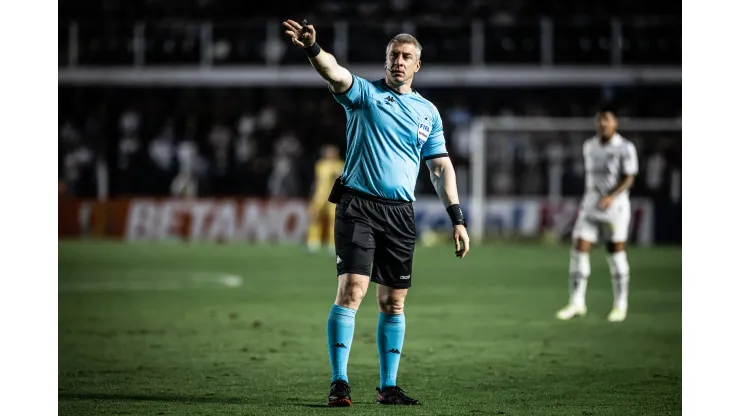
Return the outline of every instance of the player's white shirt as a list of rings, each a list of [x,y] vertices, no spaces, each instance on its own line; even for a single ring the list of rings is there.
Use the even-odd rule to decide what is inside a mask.
[[[599,210],[598,205],[600,198],[608,194],[616,187],[623,175],[636,175],[638,171],[638,161],[636,149],[634,144],[617,133],[608,142],[603,145],[598,135],[586,140],[583,146],[583,152],[586,174],[585,190],[582,209],[586,215],[599,219],[613,219],[617,216],[629,215],[629,190],[620,193],[614,200],[610,208],[606,211]]]

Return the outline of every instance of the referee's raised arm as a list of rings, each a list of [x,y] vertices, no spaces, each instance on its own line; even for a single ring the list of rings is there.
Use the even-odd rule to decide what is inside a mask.
[[[327,81],[331,90],[335,93],[340,94],[348,90],[352,85],[352,75],[347,69],[339,65],[333,55],[323,50],[316,42],[316,31],[313,25],[309,25],[303,26],[297,22],[289,19],[282,24],[286,28],[285,34],[290,36],[293,44],[303,49],[307,55],[311,63],[321,77]]]

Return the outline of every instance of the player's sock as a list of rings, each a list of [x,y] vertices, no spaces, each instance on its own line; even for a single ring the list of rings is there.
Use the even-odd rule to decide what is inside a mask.
[[[569,272],[570,270],[570,302],[572,305],[580,307],[585,306],[585,299],[588,281],[591,270],[589,253],[572,250],[571,254]]]
[[[404,338],[405,330],[405,317],[403,313],[396,315],[385,314],[381,312],[379,314],[377,332],[377,346],[379,355],[380,367],[380,390],[390,386],[396,386],[396,378],[399,366]]]
[[[619,309],[626,310],[628,305],[629,271],[630,273],[629,266],[625,250],[608,255],[607,259],[609,266],[611,275],[614,301],[614,307]]]
[[[347,370],[347,365],[351,346],[353,338],[356,310],[337,305],[333,305],[330,311],[327,323],[327,332],[329,356],[332,368],[332,382],[342,379],[348,383]]]

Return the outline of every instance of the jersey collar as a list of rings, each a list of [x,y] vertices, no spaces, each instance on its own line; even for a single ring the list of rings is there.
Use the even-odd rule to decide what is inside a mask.
[[[402,94],[393,89],[389,87],[385,81],[385,78],[381,78],[380,81],[384,88],[393,93],[397,96],[402,97],[411,94],[416,93],[418,94],[416,90],[412,88],[412,90],[407,94]]]
[[[619,145],[622,141],[623,140],[622,136],[618,133],[615,132],[613,136],[611,138],[606,144],[606,146],[615,146]],[[601,138],[597,135],[596,134],[595,139],[597,143],[601,143]]]

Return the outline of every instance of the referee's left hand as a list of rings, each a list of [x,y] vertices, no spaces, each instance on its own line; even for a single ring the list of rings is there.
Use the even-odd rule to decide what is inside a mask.
[[[293,20],[289,19],[283,22],[283,25],[286,29],[285,34],[291,37],[292,43],[297,46],[303,48],[311,47],[316,41],[316,31],[313,25],[306,25],[305,27]]]
[[[453,235],[455,242],[456,251],[455,252],[456,256],[462,259],[468,253],[470,246],[470,241],[465,226],[461,225],[455,225],[453,229]]]

